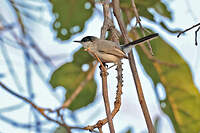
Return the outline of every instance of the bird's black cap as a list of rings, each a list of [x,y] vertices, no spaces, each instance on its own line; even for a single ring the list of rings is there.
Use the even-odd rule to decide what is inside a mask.
[[[88,36],[84,37],[81,41],[73,41],[76,42],[80,43],[83,42],[92,42],[97,39],[96,37],[92,36]]]

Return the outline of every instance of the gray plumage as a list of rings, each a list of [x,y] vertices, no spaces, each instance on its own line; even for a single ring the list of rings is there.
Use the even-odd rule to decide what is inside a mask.
[[[156,33],[145,37],[132,42],[125,45],[119,45],[118,43],[107,40],[98,39],[97,37],[91,36],[84,37],[81,41],[73,41],[76,42],[81,43],[85,49],[89,49],[88,48],[99,57],[102,62],[107,63],[113,63],[118,64],[119,61],[123,58],[128,58],[126,54],[130,52],[131,50],[136,44],[143,43],[158,36],[158,33]],[[94,55],[89,52],[92,56]]]

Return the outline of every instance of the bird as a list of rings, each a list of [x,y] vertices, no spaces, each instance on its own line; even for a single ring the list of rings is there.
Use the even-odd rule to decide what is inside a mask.
[[[134,41],[127,44],[121,45],[119,43],[108,40],[100,39],[94,36],[87,36],[83,38],[79,41],[75,41],[73,42],[81,43],[86,50],[87,51],[94,57],[95,55],[97,59],[98,57],[99,59],[103,64],[106,63],[114,63],[114,65],[112,66],[108,68],[110,68],[118,64],[120,60],[124,58],[127,59],[128,59],[127,52],[128,54],[135,45],[140,44],[155,38],[156,37],[160,36],[159,35],[158,33],[154,33]]]

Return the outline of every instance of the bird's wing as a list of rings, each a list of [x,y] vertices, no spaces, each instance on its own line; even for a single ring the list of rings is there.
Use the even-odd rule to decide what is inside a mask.
[[[100,40],[96,43],[98,43],[97,46],[97,48],[99,52],[103,52],[109,54],[110,54],[123,58],[123,57],[125,58],[127,57],[125,53],[121,50],[120,46],[118,45],[114,42],[106,40]]]

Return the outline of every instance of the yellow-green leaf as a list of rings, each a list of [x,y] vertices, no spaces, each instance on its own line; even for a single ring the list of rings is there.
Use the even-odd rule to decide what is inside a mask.
[[[160,61],[173,65],[178,65],[175,67],[171,66],[150,61],[144,53],[140,46],[136,46],[137,51],[141,62],[145,70],[150,77],[153,81],[155,88],[158,83],[161,83],[164,87],[166,95],[166,99],[160,100],[160,104],[162,109],[170,118],[172,122],[177,133],[198,133],[200,130],[200,94],[192,79],[192,74],[190,69],[188,65],[181,56],[177,53],[175,49],[173,48],[160,38],[151,41],[152,46],[155,57]],[[156,87],[154,91],[157,91]]]

